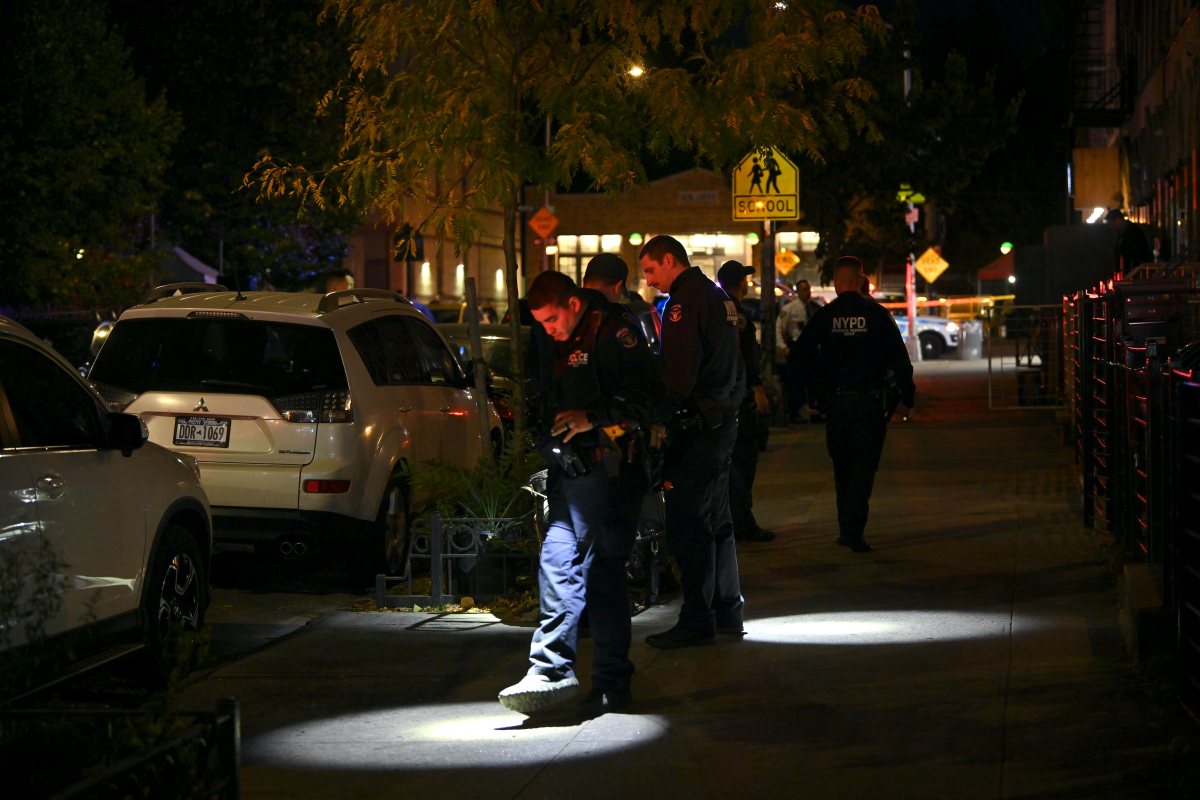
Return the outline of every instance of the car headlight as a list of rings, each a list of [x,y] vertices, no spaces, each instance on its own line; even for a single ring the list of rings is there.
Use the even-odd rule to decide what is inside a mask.
[[[957,333],[959,330],[959,325],[952,321],[948,322],[946,327],[948,332],[953,333]]]

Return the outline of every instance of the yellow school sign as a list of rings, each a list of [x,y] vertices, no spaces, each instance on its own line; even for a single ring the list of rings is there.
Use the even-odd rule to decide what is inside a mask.
[[[732,190],[733,200],[733,221],[766,220],[796,220],[800,218],[798,196],[798,171],[796,165],[775,147],[760,147],[745,156],[734,169]]]

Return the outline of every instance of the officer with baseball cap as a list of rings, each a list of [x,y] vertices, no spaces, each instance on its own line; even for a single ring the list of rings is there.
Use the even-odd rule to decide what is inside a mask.
[[[737,304],[739,347],[748,389],[739,407],[737,418],[737,433],[731,458],[729,488],[729,504],[736,539],[743,541],[772,541],[775,537],[774,533],[759,526],[753,512],[752,490],[757,470],[758,452],[758,413],[767,409],[767,401],[761,375],[761,353],[754,324],[741,304],[748,292],[750,275],[754,273],[753,268],[732,260],[724,263],[717,273],[718,283]]]

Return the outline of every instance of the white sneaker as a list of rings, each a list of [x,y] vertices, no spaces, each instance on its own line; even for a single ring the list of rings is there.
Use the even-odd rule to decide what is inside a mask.
[[[499,702],[508,709],[526,714],[532,714],[569,699],[577,694],[580,682],[573,676],[555,680],[546,675],[536,674],[528,674],[517,683],[502,690],[498,696]]]

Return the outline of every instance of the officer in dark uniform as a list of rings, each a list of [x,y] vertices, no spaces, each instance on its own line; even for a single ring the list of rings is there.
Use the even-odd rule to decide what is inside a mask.
[[[590,715],[624,707],[631,702],[630,681],[635,668],[628,656],[631,632],[625,565],[633,546],[637,516],[648,484],[644,467],[645,431],[665,418],[665,391],[659,365],[636,325],[629,322],[622,310],[594,290],[578,289],[570,278],[558,272],[543,272],[533,281],[526,297],[531,314],[556,344],[552,383],[549,389],[551,424],[541,447],[550,464],[548,528],[540,555],[540,623],[532,638],[527,676],[499,693],[500,703],[513,710],[531,714],[573,696],[579,688],[574,669],[580,620],[586,604],[594,646],[593,687],[581,709]]]
[[[888,420],[899,402],[911,409],[915,394],[911,361],[893,316],[875,301],[859,293],[863,277],[861,260],[845,255],[836,262],[833,276],[837,299],[820,309],[803,329],[798,343],[803,370],[817,380],[805,382],[809,403],[825,413],[827,450],[833,462],[840,534],[836,542],[858,553],[872,550],[864,536],[874,478],[885,441]]]
[[[757,471],[758,455],[758,416],[761,409],[765,411],[767,403],[761,376],[761,352],[754,324],[741,304],[748,292],[748,277],[755,271],[732,259],[724,263],[718,271],[718,283],[738,305],[739,350],[745,374],[747,389],[738,410],[736,439],[731,457],[729,503],[736,539],[742,541],[771,541],[776,538],[774,533],[760,527],[753,513],[752,491]]]
[[[641,329],[649,346],[657,351],[659,324],[654,307],[644,301],[638,294],[630,292],[627,287],[628,267],[620,257],[611,253],[602,253],[589,260],[583,277],[583,287],[600,291],[609,301],[622,307],[627,313],[630,319]]]
[[[653,237],[642,249],[639,262],[649,284],[670,295],[662,323],[661,352],[665,381],[674,416],[668,430],[663,470],[666,505],[666,539],[680,571],[683,599],[679,620],[670,630],[647,637],[647,643],[659,648],[675,648],[714,643],[716,632],[742,635],[743,605],[729,503],[729,461],[736,435],[737,413],[744,389],[744,375],[738,348],[736,303],[690,262],[682,244],[668,235]]]

